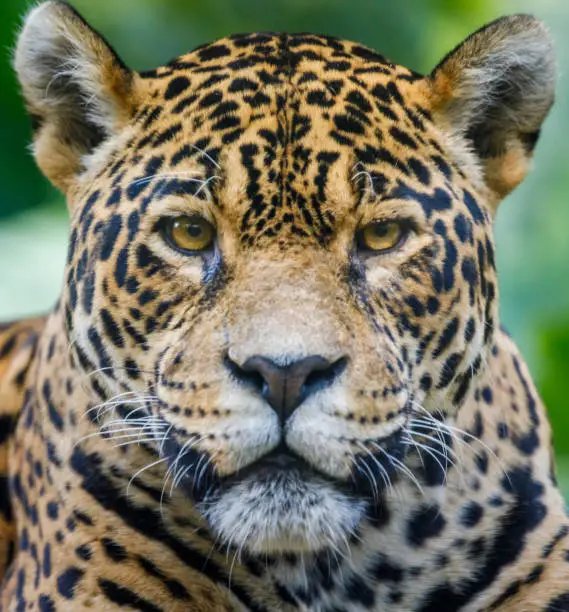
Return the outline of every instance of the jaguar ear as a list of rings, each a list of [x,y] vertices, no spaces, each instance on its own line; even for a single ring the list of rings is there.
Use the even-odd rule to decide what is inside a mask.
[[[64,2],[50,1],[39,5],[28,14],[18,39],[14,60],[14,64],[34,129],[33,151],[37,162],[44,174],[62,191],[67,192],[77,175],[85,170],[88,157],[110,136],[118,132],[133,115],[136,102],[137,75],[129,70],[101,36],[90,27],[76,11]]]
[[[466,144],[470,152],[463,156],[466,164],[470,164],[490,190],[490,198],[495,205],[522,181],[528,171],[533,150],[539,136],[541,126],[553,102],[556,76],[555,54],[552,40],[543,24],[530,15],[515,15],[498,19],[474,33],[444,58],[427,79],[433,114],[443,129],[451,134],[450,142],[460,148]]]

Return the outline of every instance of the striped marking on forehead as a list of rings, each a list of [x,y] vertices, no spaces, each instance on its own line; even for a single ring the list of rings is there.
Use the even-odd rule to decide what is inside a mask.
[[[336,216],[354,207],[366,191],[378,196],[392,188],[397,180],[408,177],[423,186],[430,185],[434,149],[426,134],[431,117],[406,91],[420,76],[357,44],[325,36],[262,33],[230,37],[202,47],[144,75],[151,93],[147,104],[136,119],[143,128],[132,147],[142,158],[146,150],[153,149],[153,158],[146,168],[129,186],[129,195],[143,190],[155,170],[169,179],[159,190],[186,192],[203,197],[207,191],[220,208],[240,210],[239,229],[242,244],[252,246],[266,240],[290,241],[307,240],[325,247],[333,233]],[[178,180],[175,175],[197,168],[198,177]],[[233,185],[231,201],[219,196],[228,182]],[[430,160],[420,153],[429,148]]]

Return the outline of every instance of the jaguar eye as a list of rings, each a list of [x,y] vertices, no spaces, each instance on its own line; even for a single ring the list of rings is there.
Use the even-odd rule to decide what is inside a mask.
[[[163,235],[167,242],[175,249],[187,254],[193,254],[207,250],[213,243],[215,236],[215,229],[210,223],[201,217],[185,215],[171,218],[166,221],[163,227]]]
[[[366,251],[372,251],[377,253],[388,252],[401,245],[409,234],[409,229],[408,225],[401,221],[386,221],[384,222],[374,222],[366,226],[358,233],[357,242],[360,249]]]

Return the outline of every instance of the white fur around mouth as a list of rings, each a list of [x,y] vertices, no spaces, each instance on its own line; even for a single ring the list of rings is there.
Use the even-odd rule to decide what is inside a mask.
[[[257,478],[253,476],[222,491],[214,498],[203,502],[198,507],[214,531],[218,534],[225,545],[230,545],[239,550],[246,550],[253,554],[270,554],[288,552],[314,552],[327,548],[336,548],[343,546],[364,516],[366,502],[352,498],[325,481],[315,478],[305,479],[296,471],[280,471],[271,477]]]

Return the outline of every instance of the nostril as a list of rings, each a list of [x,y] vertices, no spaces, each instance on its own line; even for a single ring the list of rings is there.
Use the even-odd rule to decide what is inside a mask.
[[[347,364],[347,358],[344,357],[337,360],[328,366],[321,369],[315,369],[307,376],[303,386],[303,396],[306,397],[323,389],[333,384],[338,377],[344,372]]]
[[[258,371],[252,370],[246,370],[240,366],[229,357],[227,354],[224,358],[224,364],[230,372],[232,376],[240,382],[253,387],[260,392],[264,396],[267,391],[267,384],[264,378]]]

